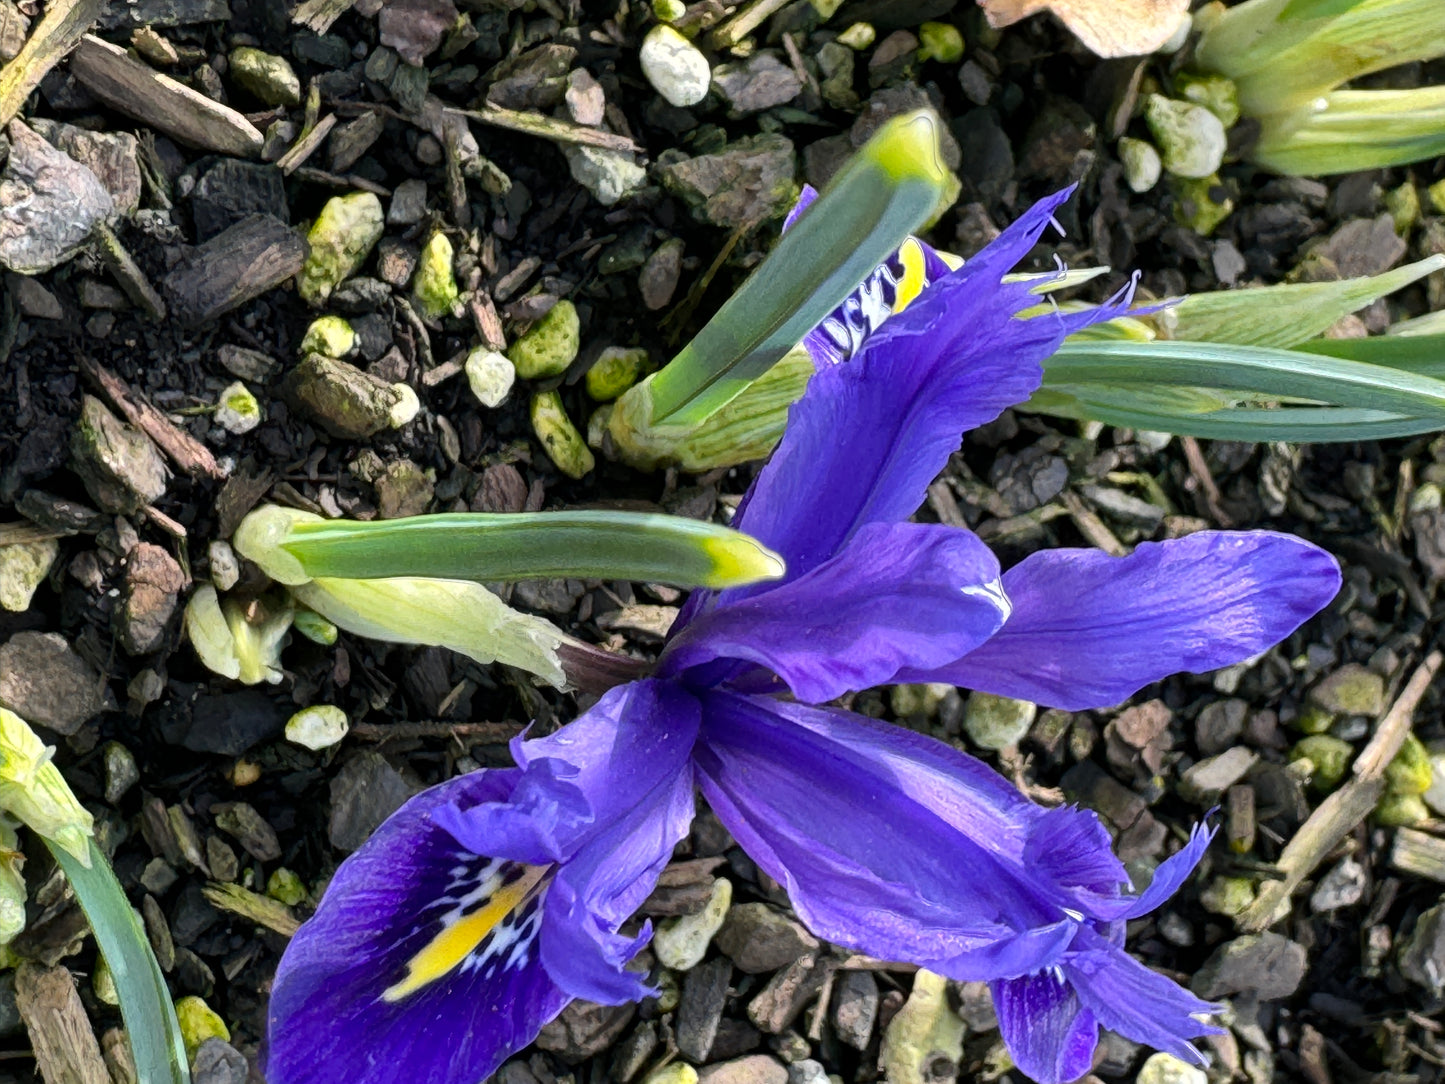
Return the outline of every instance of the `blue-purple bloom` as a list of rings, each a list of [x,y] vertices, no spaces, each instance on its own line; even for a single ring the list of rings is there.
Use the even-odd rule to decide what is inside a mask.
[[[988,422],[1039,386],[1042,362],[1069,331],[1115,311],[1016,319],[1035,300],[1027,285],[1000,282],[1046,228],[1062,195],[1039,204],[961,270],[940,269],[919,299],[875,328],[847,363],[822,363],[734,522],[787,559],[788,577],[777,583],[691,597],[649,678],[610,690],[590,711],[549,737],[515,742],[516,768],[475,771],[418,795],[339,869],[316,915],[297,933],[277,972],[270,1009],[268,1075],[273,1084],[377,1084],[405,1075],[434,1084],[476,1084],[576,997],[615,1004],[647,994],[643,976],[625,968],[651,934],[621,932],[688,831],[695,786],[757,866],[785,887],[800,918],[822,938],[875,956],[914,963],[953,979],[990,981],[1002,1033],[1020,1070],[1044,1084],[1072,1080],[1090,1071],[1100,1026],[1181,1057],[1198,1058],[1189,1041],[1215,1030],[1199,1018],[1215,1010],[1123,951],[1125,921],[1155,909],[1181,885],[1207,848],[1211,834],[1201,827],[1136,896],[1094,813],[1034,805],[984,764],[935,739],[822,704],[883,683],[940,681],[1070,709],[1110,706],[1167,674],[1233,665],[1277,643],[1334,597],[1340,576],[1330,555],[1286,534],[1203,532],[1114,559],[1086,549],[1038,552],[1007,572],[971,531],[908,521],[966,430]]]

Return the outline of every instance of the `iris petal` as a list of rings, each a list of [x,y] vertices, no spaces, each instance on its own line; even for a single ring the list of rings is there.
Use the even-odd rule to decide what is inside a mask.
[[[888,682],[903,666],[942,665],[980,644],[1003,624],[1009,607],[998,581],[998,564],[990,550],[970,532],[950,527],[906,523],[865,525],[835,558],[781,587],[720,606],[690,622],[669,645],[658,672],[663,678],[720,658],[742,659],[764,666],[783,678],[798,698],[815,703]]]
[[[845,713],[710,690],[702,694],[703,727],[695,758],[700,786],[715,812],[757,864],[786,887],[796,912],[813,931],[826,939],[885,958],[908,960],[953,978],[969,979],[1021,974],[1057,959],[1070,942],[1075,924],[1012,874],[1002,852],[1021,847],[1027,824],[1017,818],[1028,803],[1014,792],[1009,803],[990,811],[991,784],[971,788],[969,770],[951,781],[937,769],[944,758],[917,753],[919,744],[936,742]],[[991,832],[972,838],[938,813],[939,806]],[[916,760],[921,766],[909,777],[906,765]],[[999,778],[998,789],[1012,790]]]
[[[1098,1037],[1098,1025],[1092,1013],[1081,1005],[1076,993],[1057,971],[1052,969],[1042,973],[990,983],[1001,1035],[1017,1068],[1039,1084],[1061,1084],[1078,1079],[1091,1070]]]
[[[1277,643],[1331,601],[1341,584],[1338,566],[1328,552],[1300,539],[1279,533],[1204,531],[1175,541],[1142,544],[1126,557],[1111,557],[1097,550],[1076,549],[1035,552],[1004,575],[1002,583],[1015,609],[1002,629],[979,648],[946,667],[910,671],[899,680],[944,682],[1075,711],[1118,704],[1147,684],[1181,671],[1203,672],[1238,663]]]
[[[267,1077],[271,1084],[391,1084],[402,1066],[410,1077],[440,1084],[476,1084],[537,1033],[570,999],[548,976],[534,947],[540,923],[541,892],[532,892],[496,918],[489,930],[455,928],[467,906],[473,915],[509,883],[528,876],[524,868],[470,853],[434,821],[433,813],[456,801],[474,805],[505,800],[521,774],[511,769],[472,773],[413,797],[339,868],[315,916],[301,927],[284,954],[274,981],[268,1014]],[[449,928],[471,945],[460,957],[437,943]],[[417,984],[414,963],[421,958],[428,981]]]

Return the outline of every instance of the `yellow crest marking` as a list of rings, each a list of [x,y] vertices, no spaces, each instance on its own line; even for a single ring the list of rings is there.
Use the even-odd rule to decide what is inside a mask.
[[[896,253],[902,270],[896,281],[895,294],[892,310],[894,314],[900,313],[919,296],[927,286],[925,257],[920,243],[916,238],[908,237]]]
[[[382,1000],[396,1002],[446,975],[463,962],[485,937],[525,899],[547,871],[545,867],[526,867],[521,877],[497,890],[485,906],[450,923],[408,961],[406,977],[382,992]]]

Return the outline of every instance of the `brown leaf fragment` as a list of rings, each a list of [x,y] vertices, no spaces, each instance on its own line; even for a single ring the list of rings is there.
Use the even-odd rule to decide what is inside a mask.
[[[1088,48],[1101,57],[1121,57],[1152,53],[1166,43],[1175,32],[1189,7],[1189,0],[979,0],[992,27],[1003,28],[1041,11],[1050,11]]]

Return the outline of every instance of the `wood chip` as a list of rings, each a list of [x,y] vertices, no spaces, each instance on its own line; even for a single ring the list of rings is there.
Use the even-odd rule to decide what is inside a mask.
[[[110,1084],[110,1079],[100,1048],[69,971],[61,966],[46,968],[27,963],[17,969],[15,981],[17,1008],[27,1030],[40,1074],[48,1084]]]
[[[1272,924],[1273,916],[1305,878],[1309,876],[1335,847],[1374,809],[1385,790],[1385,770],[1410,732],[1413,714],[1445,658],[1436,650],[1418,667],[1379,724],[1370,742],[1352,765],[1353,778],[1328,796],[1301,826],[1283,850],[1276,865],[1284,877],[1262,884],[1254,903],[1236,918],[1236,925],[1245,932],[1260,932]]]
[[[96,22],[107,5],[105,0],[58,0],[47,5],[45,16],[16,56],[0,70],[0,129],[7,125],[47,73],[68,53]]]
[[[253,158],[259,156],[264,141],[262,133],[238,112],[219,103],[130,57],[124,49],[91,35],[86,35],[71,57],[71,71],[88,90],[106,104],[185,143],[209,151],[239,157]]]
[[[486,125],[541,137],[558,143],[585,145],[626,152],[641,153],[642,149],[630,138],[538,114],[507,109],[487,103],[479,110],[444,109],[444,113],[456,114]]]
[[[336,114],[328,114],[300,138],[296,142],[275,164],[284,174],[289,175],[302,165],[322,144],[338,121]]]
[[[95,228],[104,262],[131,302],[156,321],[165,321],[167,310],[163,300],[151,285],[145,275],[110,228],[102,224]]]
[[[301,924],[285,905],[269,897],[260,895],[233,884],[211,882],[202,889],[203,896],[217,908],[240,916],[286,937],[293,936]]]
[[[187,326],[196,326],[221,316],[286,281],[300,271],[307,253],[307,244],[295,231],[270,215],[251,214],[198,247],[191,248],[162,283],[176,317]]]
[[[129,423],[141,429],[186,475],[221,480],[225,475],[210,452],[204,445],[174,423],[163,413],[131,390],[118,376],[83,354],[79,360],[82,373]]]

